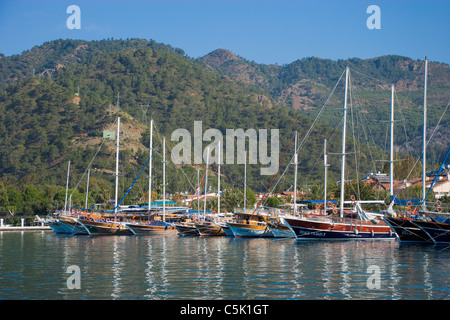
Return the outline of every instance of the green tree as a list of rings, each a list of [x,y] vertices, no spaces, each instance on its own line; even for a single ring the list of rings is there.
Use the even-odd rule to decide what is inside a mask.
[[[268,207],[277,208],[281,203],[282,205],[282,201],[276,197],[268,197],[266,201],[265,202],[265,206]]]

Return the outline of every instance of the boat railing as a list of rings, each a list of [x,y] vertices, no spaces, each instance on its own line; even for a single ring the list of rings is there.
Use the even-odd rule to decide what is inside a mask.
[[[378,223],[378,221],[375,223],[371,220],[365,221],[364,220],[345,217],[333,216],[318,215],[308,214],[307,214],[300,215],[300,218],[305,219],[312,221],[323,222],[333,224],[340,224],[367,225],[371,225]]]
[[[332,220],[330,217],[326,216],[317,215],[311,214],[300,214],[299,217],[305,219],[311,220],[313,221],[328,222],[332,222]]]
[[[266,222],[264,221],[247,220],[245,219],[238,219],[231,222],[234,222],[232,223],[243,224],[255,226],[266,226]]]

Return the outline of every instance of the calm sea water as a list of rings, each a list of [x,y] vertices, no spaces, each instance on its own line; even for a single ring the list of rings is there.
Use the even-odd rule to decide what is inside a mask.
[[[297,242],[292,239],[237,239],[224,237],[210,238],[197,237],[185,238],[177,236],[74,236],[58,235],[50,231],[36,231],[14,232],[0,232],[0,299],[230,299],[428,299],[449,299],[450,248],[415,245],[401,245],[397,242]],[[68,267],[76,265],[80,268],[80,289],[68,289],[67,280],[73,273],[67,273]],[[379,288],[369,288],[367,284],[374,279],[379,279]],[[379,274],[370,272],[372,266],[379,270]]]

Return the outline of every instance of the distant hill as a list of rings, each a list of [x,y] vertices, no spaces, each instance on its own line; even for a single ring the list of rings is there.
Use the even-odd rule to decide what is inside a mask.
[[[86,178],[83,174],[96,153],[91,179],[94,202],[105,202],[112,196],[104,190],[113,191],[114,141],[107,141],[99,151],[103,130],[114,131],[114,122],[120,114],[123,120],[120,158],[121,194],[125,192],[148,158],[148,125],[151,114],[155,122],[155,146],[160,145],[163,135],[167,138],[168,160],[175,143],[170,141],[172,132],[181,127],[193,132],[194,121],[202,121],[204,130],[215,127],[225,133],[225,129],[280,129],[280,153],[284,152],[296,129],[303,136],[313,120],[272,101],[270,96],[259,88],[244,86],[202,66],[178,49],[144,40],[109,40],[101,41],[57,40],[12,57],[1,57],[0,62],[3,88],[0,92],[0,182],[11,191],[9,199],[13,198],[14,190],[22,192],[29,186],[37,186],[41,194],[64,188],[67,171],[67,161],[71,161],[71,188],[77,184],[82,193]],[[196,182],[196,167],[204,170],[204,166],[175,166],[168,161],[168,192],[192,191]],[[223,185],[242,187],[243,165],[223,165]],[[265,190],[271,177],[259,175],[259,164],[248,167],[249,186],[257,190]],[[307,143],[319,152],[324,134],[331,134],[332,128],[318,124],[314,132],[321,132]],[[155,188],[161,190],[161,145],[154,159]],[[144,175],[127,200],[141,197],[147,188]],[[306,157],[304,170],[314,170],[312,158]],[[38,208],[61,206],[61,199],[52,198],[52,203]],[[284,188],[292,182],[285,179],[279,187]],[[210,185],[215,187],[214,174],[210,174]],[[78,196],[78,205],[82,205],[83,197]],[[287,156],[283,166],[290,160]]]
[[[0,212],[14,203],[19,211],[31,208],[37,191],[48,203],[41,200],[38,211],[61,206],[61,193],[64,188],[68,160],[72,163],[71,189],[77,184],[81,195],[85,183],[81,178],[95,154],[91,182],[92,202],[108,201],[112,195],[105,190],[113,191],[114,141],[106,141],[99,150],[104,129],[113,131],[117,115],[123,119],[120,160],[121,194],[125,192],[148,158],[148,125],[151,114],[155,122],[155,147],[161,143],[162,136],[166,136],[168,155],[176,143],[170,141],[172,132],[182,127],[193,133],[193,121],[202,121],[203,129],[218,128],[224,135],[226,129],[280,129],[280,161],[289,143],[290,147],[281,166],[282,172],[293,154],[293,133],[297,131],[302,140],[346,65],[351,66],[356,102],[362,106],[355,115],[358,142],[349,144],[350,149],[357,148],[361,160],[358,169],[364,173],[374,171],[374,160],[383,158],[386,133],[390,97],[389,84],[396,83],[401,115],[405,120],[396,130],[406,132],[408,138],[396,137],[397,146],[417,142],[421,126],[422,62],[394,55],[365,60],[355,59],[335,61],[312,58],[298,60],[283,66],[255,64],[222,48],[198,59],[189,58],[182,49],[142,39],[93,41],[73,40],[55,40],[10,57],[0,55],[0,196]],[[323,178],[321,158],[324,138],[329,139],[329,152],[340,152],[340,121],[342,117],[342,85],[340,85],[325,112],[300,151],[300,185],[322,184]],[[441,63],[430,63],[429,117],[431,129],[437,122],[449,100],[449,66]],[[168,161],[168,193],[193,190],[197,175],[196,169],[204,166],[175,166]],[[448,142],[449,117],[446,113],[436,136],[440,141],[439,147],[431,146],[429,153],[430,164],[436,163]],[[243,165],[225,165],[222,170],[224,187],[243,187]],[[259,175],[260,165],[249,165],[247,184],[256,191],[265,191],[272,177]],[[149,189],[144,175],[126,200],[129,204],[140,197]],[[161,148],[154,158],[155,188],[161,191]],[[279,192],[293,185],[293,173],[291,168],[277,186]],[[329,181],[337,180],[340,162],[335,157],[329,171]],[[349,156],[349,171],[355,173],[356,164]],[[210,184],[214,189],[216,176],[212,173]],[[79,194],[76,204],[81,205],[85,198]]]
[[[375,143],[380,144],[384,143],[386,138],[386,126],[379,121],[389,120],[390,96],[390,85],[394,84],[397,98],[396,105],[396,118],[404,122],[396,124],[395,144],[402,152],[410,152],[416,150],[416,154],[420,154],[421,146],[415,142],[421,139],[422,132],[424,61],[415,60],[405,57],[391,55],[362,60],[357,58],[336,61],[314,57],[300,59],[282,66],[258,64],[237,56],[228,50],[218,49],[198,59],[200,63],[223,74],[231,79],[244,84],[250,84],[262,89],[277,103],[288,106],[314,118],[330,93],[346,66],[350,66],[355,93],[357,93],[358,101],[371,121],[368,128],[373,135]],[[447,134],[450,127],[450,113],[444,112],[450,101],[450,68],[447,64],[430,61],[428,68],[428,127],[433,129],[441,120],[429,147],[433,156],[430,163],[436,163],[446,152],[450,143],[450,135]],[[325,115],[321,120],[331,125],[336,121],[336,114],[330,111],[329,116]]]

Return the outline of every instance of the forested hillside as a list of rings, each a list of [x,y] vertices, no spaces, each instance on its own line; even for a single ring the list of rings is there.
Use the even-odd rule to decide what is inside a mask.
[[[85,182],[80,180],[102,141],[102,130],[114,131],[115,119],[121,114],[124,123],[134,123],[124,135],[121,144],[121,194],[123,194],[148,158],[148,123],[151,115],[155,122],[155,145],[161,144],[161,136],[166,136],[169,152],[175,144],[169,140],[174,129],[184,128],[192,132],[194,121],[202,121],[203,129],[216,128],[225,133],[225,129],[280,129],[280,153],[284,152],[296,129],[303,135],[312,123],[310,119],[286,107],[270,102],[269,96],[262,100],[262,90],[240,86],[216,73],[206,70],[192,59],[184,56],[180,50],[148,42],[143,46],[141,41],[84,42],[68,40],[47,43],[19,56],[2,59],[3,90],[0,95],[0,146],[3,151],[0,156],[3,200],[2,207],[21,212],[25,210],[41,212],[49,208],[62,207],[61,193],[64,188],[68,161],[71,160],[71,188],[79,182],[75,205],[83,205]],[[108,141],[99,151],[92,165],[91,189],[91,202],[107,202],[112,197],[114,160],[113,141]],[[191,191],[196,180],[196,169],[192,166],[174,166],[168,161],[168,192]],[[223,165],[223,185],[243,187],[243,165]],[[259,175],[259,165],[248,167],[249,186],[262,191],[272,178]],[[155,156],[155,189],[161,189],[161,146]],[[136,189],[125,202],[139,199],[147,189],[144,174]],[[317,135],[307,143],[311,149],[320,150],[323,136]],[[332,129],[318,124],[314,132],[329,133]],[[34,200],[27,200],[25,191],[31,187],[35,193]],[[305,170],[313,167],[313,158],[305,157]],[[37,65],[42,66],[32,75],[23,71]],[[42,200],[32,208],[26,202]],[[141,136],[132,138],[134,129]],[[291,182],[285,180],[284,187]],[[211,186],[215,179],[210,177]],[[290,158],[286,157],[284,167]]]
[[[154,158],[155,190],[161,193],[161,142],[164,135],[167,142],[167,191],[173,193],[193,190],[197,177],[197,168],[204,170],[204,165],[173,165],[170,160],[170,151],[176,143],[170,139],[175,129],[183,128],[193,133],[194,121],[202,121],[203,131],[210,128],[219,129],[224,136],[227,129],[280,129],[279,160],[290,145],[275,182],[292,157],[294,132],[298,130],[299,142],[305,137],[318,111],[325,101],[348,61],[333,62],[316,59],[303,59],[286,66],[265,66],[249,62],[228,52],[226,59],[221,51],[198,60],[187,57],[182,50],[147,40],[131,39],[98,41],[60,40],[49,42],[18,55],[7,57],[0,55],[0,212],[43,213],[63,206],[67,163],[71,160],[71,177],[70,186],[75,206],[84,206],[86,170],[91,162],[90,203],[107,203],[114,193],[113,175],[115,156],[115,141],[103,140],[103,131],[114,131],[117,117],[121,115],[120,192],[122,196],[148,159],[149,120],[153,117],[155,125],[155,147],[160,146]],[[364,90],[357,93],[365,107],[377,103],[373,114],[355,105],[353,130],[365,127],[364,116],[371,121],[388,119],[389,96],[385,82],[395,79],[397,83],[413,89],[404,91],[408,98],[404,104],[404,115],[415,122],[405,128],[420,127],[418,104],[421,96],[420,81],[412,76],[419,72],[420,62],[412,63],[413,71],[394,71],[402,62],[388,57],[392,65],[366,69],[375,62],[351,59],[355,88],[360,84]],[[311,131],[300,152],[299,183],[304,186],[323,183],[322,155],[324,138],[328,139],[328,152],[340,151],[340,122],[342,117],[343,83],[340,83],[322,116]],[[349,140],[349,149],[358,153],[358,164],[349,156],[350,177],[355,178],[356,166],[361,174],[381,168],[374,160],[384,158],[381,140],[386,132],[386,122],[373,132],[356,133],[357,140]],[[448,99],[448,65],[432,64],[433,75],[440,74],[441,78],[430,92],[430,105]],[[224,164],[222,170],[224,188],[243,187],[243,165]],[[260,176],[260,164],[248,166],[248,186],[255,191],[265,191],[271,180],[272,176]],[[148,189],[146,170],[124,203],[137,202]],[[337,181],[340,164],[337,156],[330,156],[329,181]],[[292,167],[278,184],[277,191],[285,190],[294,184]],[[430,111],[430,119],[436,122],[441,107]],[[211,173],[208,184],[215,188],[217,176]],[[357,72],[367,75],[363,80],[357,79]],[[408,114],[408,108],[416,110]],[[448,123],[448,115],[442,122]]]

